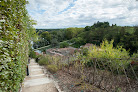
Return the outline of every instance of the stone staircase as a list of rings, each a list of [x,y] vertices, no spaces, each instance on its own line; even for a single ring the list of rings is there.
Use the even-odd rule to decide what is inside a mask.
[[[29,69],[29,76],[26,76],[26,77],[22,85],[22,87],[21,92],[58,92],[57,88],[55,86],[53,81],[47,77],[46,76],[43,71],[41,66],[40,66],[36,63],[34,59],[32,59],[30,60]]]

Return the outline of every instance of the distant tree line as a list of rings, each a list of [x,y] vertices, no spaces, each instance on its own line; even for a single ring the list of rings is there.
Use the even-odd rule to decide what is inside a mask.
[[[39,33],[38,31],[39,36],[39,40],[36,42],[34,42],[34,48],[39,48],[44,46],[51,45],[52,47],[59,46],[59,42],[60,42],[72,39],[72,38],[77,37],[77,35],[84,31],[84,28],[69,28],[65,29],[61,29],[57,31],[53,30],[55,31],[49,31],[51,32],[46,31]]]
[[[130,50],[130,53],[137,52],[138,48],[138,26],[132,27],[124,26],[126,27],[117,26],[112,24],[112,26],[109,25],[109,22],[99,22],[95,23],[95,24],[91,26],[87,26],[85,27],[85,31],[83,35],[79,36],[82,38],[87,42],[85,43],[92,43],[98,45],[100,45],[103,40],[106,39],[109,41],[111,41],[113,38],[114,42],[114,47],[119,46],[117,45],[122,46],[127,50]]]
[[[50,45],[54,47],[55,46],[59,45],[58,43],[66,40],[70,40],[70,43],[71,41],[73,47],[77,47],[77,48],[87,43],[91,43],[93,44],[100,45],[103,40],[106,39],[109,41],[114,40],[114,47],[121,46],[127,50],[131,51],[130,52],[130,53],[137,52],[138,48],[138,26],[131,27],[129,26],[118,26],[115,24],[113,24],[110,26],[109,22],[101,22],[97,21],[99,22],[95,23],[91,26],[87,26],[84,28],[73,28],[61,29],[58,31],[49,31],[51,32],[46,31],[41,33],[40,36],[39,41],[34,43],[34,48],[38,48],[43,46]]]
[[[50,32],[51,31],[59,31],[61,29],[36,29],[36,33],[37,32],[40,34],[46,31]]]

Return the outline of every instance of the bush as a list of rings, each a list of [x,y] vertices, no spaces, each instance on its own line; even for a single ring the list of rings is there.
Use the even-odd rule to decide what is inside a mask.
[[[55,73],[59,70],[58,69],[57,65],[48,65],[47,67],[48,71],[50,71],[51,73]]]
[[[40,57],[40,59],[38,63],[41,65],[45,65],[47,67],[48,71],[51,71],[49,72],[53,73],[57,72],[61,65],[59,65],[59,64],[58,60],[59,62],[59,57],[52,57],[52,58],[48,55]]]
[[[83,48],[82,51],[83,55],[86,56],[88,55],[88,49],[87,48]]]
[[[29,57],[34,58],[36,58],[37,57],[35,52],[32,50],[31,50],[29,54]]]
[[[131,60],[132,60],[130,64],[129,63],[127,69],[128,77],[135,79],[136,78],[133,73],[132,70],[132,68],[135,72],[136,76],[138,76],[138,53],[133,53],[132,57],[131,55]]]
[[[64,48],[69,46],[70,45],[66,42],[62,42],[64,43],[60,43],[60,48]]]
[[[136,62],[132,61],[134,64],[128,64],[126,71],[127,70],[128,77],[133,78],[133,79],[136,79],[136,76],[138,76],[138,65],[137,64],[135,64]],[[136,76],[134,76],[134,72],[135,72]],[[132,72],[134,70],[134,72]],[[134,69],[132,70],[132,69]]]
[[[41,59],[37,62],[41,65],[46,65],[50,64],[50,57],[48,56],[43,56],[39,58]]]
[[[115,48],[113,48],[113,41],[112,41],[109,43],[106,39],[101,45],[101,47],[99,48],[95,46],[92,47],[89,51],[88,57],[91,59],[93,58],[97,59],[98,63],[101,64],[100,66],[103,66],[103,65],[101,62],[101,60],[104,64],[104,66],[106,66],[108,69],[109,67],[112,68],[115,72],[117,68],[121,71],[123,71],[123,67],[126,68],[127,68],[128,63],[130,63],[130,61],[126,59],[130,58],[129,57],[129,54],[126,50],[121,47]]]

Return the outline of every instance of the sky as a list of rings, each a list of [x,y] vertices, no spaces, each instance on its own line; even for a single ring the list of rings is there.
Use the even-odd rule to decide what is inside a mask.
[[[29,2],[28,6],[27,4],[27,9],[29,14],[32,18],[33,19],[37,21],[37,25],[33,26],[36,28],[48,29],[51,28],[61,28],[76,27],[80,27],[91,26],[98,21],[102,22],[107,21],[111,24],[116,24],[119,26],[133,26],[138,25],[138,0],[28,0]]]

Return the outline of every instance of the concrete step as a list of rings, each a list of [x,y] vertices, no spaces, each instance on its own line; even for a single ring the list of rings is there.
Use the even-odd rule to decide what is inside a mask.
[[[24,87],[27,87],[39,85],[49,83],[53,82],[49,79],[47,78],[38,78],[40,79],[36,79],[26,80],[24,83]]]
[[[22,92],[58,92],[56,88],[53,83],[48,83],[46,84],[38,85],[36,86],[26,87],[22,89]]]
[[[38,76],[27,76],[25,80],[37,79],[42,78],[46,78],[46,75],[42,74],[44,75],[41,74],[40,76],[36,75]]]

